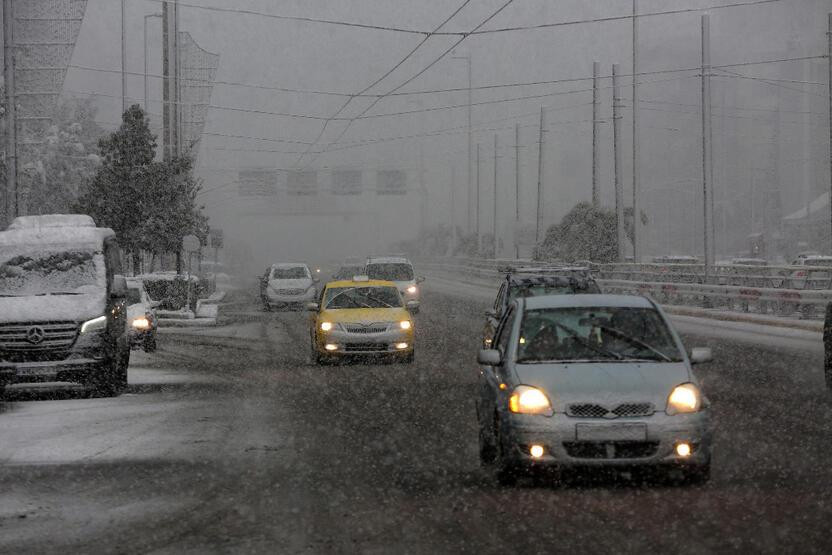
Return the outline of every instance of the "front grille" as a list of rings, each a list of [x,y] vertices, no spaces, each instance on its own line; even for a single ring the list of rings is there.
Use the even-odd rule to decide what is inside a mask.
[[[389,328],[389,324],[385,323],[363,324],[346,323],[348,324],[343,324],[344,328],[348,333],[363,334],[373,334],[386,332]]]
[[[387,351],[387,344],[371,343],[353,343],[351,344],[345,344],[344,348],[346,352],[382,352]]]
[[[284,295],[300,295],[304,293],[306,291],[303,289],[280,289],[276,290],[277,294]]]
[[[45,352],[66,351],[74,342],[78,333],[78,324],[74,322],[34,322],[22,324],[0,324],[0,351],[7,353],[24,353]]]
[[[15,363],[40,362],[57,362],[65,360],[69,355],[69,350],[37,351],[4,351],[0,350],[0,361]]]
[[[640,417],[652,415],[655,411],[654,406],[650,403],[625,403],[617,405],[611,408],[597,403],[577,403],[568,405],[567,410],[567,415],[571,417],[582,418],[600,418],[613,419],[621,417]]]
[[[569,457],[579,459],[634,459],[653,457],[658,450],[659,442],[655,441],[618,441],[596,442],[583,441],[585,442],[563,442],[564,447]]]

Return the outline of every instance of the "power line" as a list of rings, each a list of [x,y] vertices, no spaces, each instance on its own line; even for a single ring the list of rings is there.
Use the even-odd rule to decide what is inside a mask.
[[[429,34],[422,39],[408,54],[390,69],[368,86],[358,93],[363,94],[375,86],[391,74],[415,54],[415,52],[425,44],[433,34]],[[347,108],[354,98],[354,96],[349,98],[335,113],[330,119],[326,120],[314,141],[307,151],[298,158],[297,163],[299,164],[308,153],[320,140],[323,136],[330,122],[337,117]],[[448,22],[470,3],[471,0],[465,0],[463,4],[437,26],[434,30],[434,32],[438,31]],[[352,122],[348,122],[344,132],[335,140],[339,140],[350,126]],[[380,97],[371,103],[370,108],[376,104],[382,98]],[[367,111],[365,110],[361,115]]]

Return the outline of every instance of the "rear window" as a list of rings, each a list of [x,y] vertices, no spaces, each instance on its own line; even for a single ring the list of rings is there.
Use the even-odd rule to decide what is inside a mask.
[[[307,268],[303,266],[295,266],[297,267],[275,268],[273,270],[271,279],[301,279],[309,277]]]
[[[368,278],[375,280],[398,281],[410,281],[414,279],[414,273],[411,265],[406,263],[371,263],[366,266]]]
[[[510,288],[509,293],[509,303],[518,298],[534,297],[548,295],[575,294],[597,294],[601,291],[595,282],[586,282],[586,287],[582,288],[573,287],[568,285],[540,284],[542,285],[520,285]]]

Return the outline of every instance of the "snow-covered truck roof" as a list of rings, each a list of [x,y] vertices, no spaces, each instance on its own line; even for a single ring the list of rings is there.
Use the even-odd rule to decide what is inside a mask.
[[[115,233],[110,228],[97,228],[90,216],[72,215],[50,215],[46,216],[29,216],[16,218],[6,231],[0,232],[0,245],[25,245],[29,246],[46,245],[64,245],[98,247],[109,237],[115,237]]]

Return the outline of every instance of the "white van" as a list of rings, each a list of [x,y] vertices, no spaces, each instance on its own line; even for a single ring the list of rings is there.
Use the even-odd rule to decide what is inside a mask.
[[[116,395],[126,387],[130,351],[126,323],[126,282],[121,270],[121,255],[114,231],[97,227],[90,216],[76,215],[23,216],[15,219],[6,231],[0,232],[0,392],[8,384],[39,382],[73,382],[82,384],[101,394]]]

